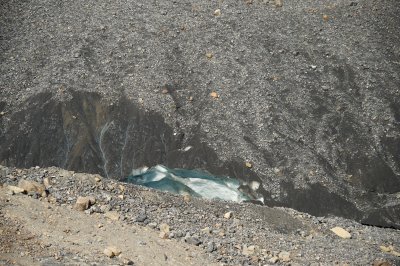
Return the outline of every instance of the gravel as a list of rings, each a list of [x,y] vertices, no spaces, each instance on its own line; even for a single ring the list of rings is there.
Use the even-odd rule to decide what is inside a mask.
[[[167,241],[183,241],[190,245],[200,246],[215,262],[219,261],[225,264],[262,265],[275,261],[280,264],[291,263],[290,265],[318,263],[322,264],[347,263],[359,265],[369,265],[378,260],[387,261],[397,265],[400,261],[393,253],[381,251],[380,246],[392,246],[398,251],[400,244],[400,230],[362,225],[354,221],[332,216],[326,217],[317,217],[291,209],[279,207],[273,208],[245,203],[238,203],[209,200],[193,199],[189,202],[185,202],[183,197],[109,179],[103,178],[99,182],[94,178],[98,175],[80,174],[52,167],[46,169],[45,177],[49,178],[51,190],[47,197],[40,197],[39,200],[44,200],[63,208],[72,208],[75,202],[68,201],[69,197],[89,196],[95,198],[97,202],[91,207],[108,205],[121,216],[120,222],[127,225],[134,224],[145,226],[137,217],[143,217],[144,212],[149,226],[147,230],[159,231],[157,225],[173,234],[174,238]],[[33,180],[44,173],[42,169],[19,169],[1,167],[7,169],[9,174],[0,176],[0,184],[16,185],[20,179]],[[342,239],[329,230],[337,225],[351,233],[351,239]],[[227,220],[223,215],[231,210],[234,216]],[[124,185],[124,191],[120,190],[120,185]],[[95,214],[87,212],[88,217]],[[118,198],[123,193],[124,199]],[[53,194],[59,195],[57,200]],[[105,198],[110,198],[106,203]]]

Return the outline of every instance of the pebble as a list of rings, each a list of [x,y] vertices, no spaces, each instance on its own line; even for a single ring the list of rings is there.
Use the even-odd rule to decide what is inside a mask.
[[[150,228],[155,229],[157,227],[157,223],[153,222],[152,222],[148,224],[147,224]]]
[[[139,214],[136,218],[135,221],[138,222],[143,222],[148,218],[147,215],[143,214]]]
[[[183,196],[184,203],[185,202],[187,203],[191,201],[192,197],[190,195],[186,194]]]
[[[168,239],[169,238],[169,234],[166,232],[162,231],[159,233],[159,237],[162,239]]]
[[[351,238],[351,234],[349,232],[344,229],[340,227],[335,227],[331,229],[330,230],[338,236],[345,239],[349,239]]]
[[[220,16],[221,14],[221,10],[220,9],[216,9],[214,12],[214,16]]]
[[[251,246],[243,245],[243,247],[242,254],[246,256],[250,256],[259,252],[259,247],[255,245],[249,245]]]
[[[210,93],[210,96],[215,99],[219,98],[219,96],[217,92],[214,91]]]
[[[47,177],[43,179],[43,183],[46,189],[50,188],[51,186],[51,184],[49,178],[47,178]]]
[[[268,260],[269,264],[270,263],[274,264],[278,262],[279,258],[276,256],[273,257]]]
[[[283,5],[282,0],[275,0],[275,6],[278,7],[282,7]]]
[[[79,196],[76,201],[74,208],[79,211],[84,211],[88,209],[91,205],[95,204],[96,201],[94,197],[83,197]]]
[[[6,187],[8,188],[8,190],[14,194],[18,194],[26,192],[25,191],[25,190],[19,187],[10,185]]]
[[[278,255],[279,259],[284,262],[287,262],[291,260],[290,256],[290,252],[285,251],[281,251]]]
[[[134,265],[134,262],[131,260],[127,258],[123,258],[122,261],[123,264],[126,265]]]
[[[159,228],[161,232],[164,232],[168,234],[170,232],[170,228],[168,224],[162,223],[164,224],[160,224]]]
[[[103,252],[105,255],[111,258],[115,256],[117,256],[121,254],[121,252],[117,247],[113,246],[110,246],[106,248]]]
[[[206,227],[200,230],[202,231],[202,232],[206,234],[211,234],[211,230],[210,227]]]
[[[109,211],[104,214],[104,215],[111,220],[116,221],[120,219],[120,216],[118,212],[116,211]]]
[[[210,241],[212,242],[208,242],[207,244],[206,251],[210,253],[214,252],[216,250],[216,246],[214,242]]]
[[[40,194],[45,196],[45,186],[35,181],[30,181],[23,179],[21,179],[18,183],[18,187],[19,187],[25,190],[27,193],[32,192],[36,192]]]
[[[233,212],[231,211],[230,211],[226,213],[225,212],[224,217],[226,219],[230,219],[232,216]]]
[[[185,239],[185,242],[190,244],[198,246],[199,245],[202,243],[198,238],[194,237],[189,237]]]
[[[390,262],[386,261],[378,260],[380,261],[376,261],[371,265],[376,266],[392,266],[392,264]]]

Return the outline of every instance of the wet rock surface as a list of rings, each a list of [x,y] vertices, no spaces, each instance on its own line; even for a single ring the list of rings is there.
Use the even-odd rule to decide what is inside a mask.
[[[153,263],[165,265],[214,265],[267,265],[271,263],[282,265],[310,265],[345,264],[368,265],[385,262],[388,266],[399,264],[400,230],[362,225],[354,221],[335,217],[318,217],[281,207],[273,208],[246,203],[237,203],[205,200],[194,198],[189,202],[185,202],[182,196],[178,196],[105,178],[98,182],[98,175],[83,174],[52,167],[44,169],[23,169],[7,168],[9,175],[0,177],[0,183],[4,185],[0,190],[0,215],[5,218],[0,219],[0,230],[8,230],[18,223],[22,235],[9,233],[0,235],[3,242],[0,262],[7,265],[23,260],[30,261],[31,265],[51,263],[55,265],[75,264],[86,265],[100,264],[104,265],[119,264],[149,265]],[[41,183],[44,178],[50,179],[52,185],[47,196],[36,199],[26,194],[9,195],[5,186],[16,185],[20,179]],[[96,198],[95,203],[84,212],[74,209],[76,199],[83,196]],[[351,239],[344,239],[330,230],[336,226],[351,233]],[[115,221],[107,218],[105,210],[119,214],[120,219]],[[30,247],[29,252],[23,251],[25,241]],[[16,252],[24,252],[23,256],[11,257]],[[229,219],[225,217],[227,212],[233,212]],[[27,240],[22,237],[33,235]],[[136,219],[140,216],[146,218]]]
[[[393,0],[383,2],[338,0],[328,3],[309,1],[252,1],[196,2],[180,1],[157,3],[143,1],[107,3],[73,1],[67,5],[43,1],[3,1],[0,6],[1,37],[0,42],[0,163],[11,166],[55,166],[122,179],[134,168],[162,163],[168,167],[201,168],[217,175],[227,175],[249,182],[254,180],[262,183],[258,191],[268,205],[292,207],[318,216],[337,215],[373,225],[400,228],[400,107],[399,1]]]

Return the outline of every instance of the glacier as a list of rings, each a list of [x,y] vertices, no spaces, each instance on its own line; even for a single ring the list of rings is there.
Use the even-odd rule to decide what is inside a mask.
[[[181,195],[189,195],[196,197],[211,199],[216,199],[230,201],[241,202],[255,200],[252,195],[247,193],[242,190],[242,186],[247,185],[238,180],[228,177],[224,177],[214,176],[204,171],[183,169],[178,168],[172,169],[166,167],[162,165],[157,165],[150,168],[144,167],[133,170],[130,176],[126,177],[128,182],[159,190]],[[262,202],[262,199],[256,199]]]

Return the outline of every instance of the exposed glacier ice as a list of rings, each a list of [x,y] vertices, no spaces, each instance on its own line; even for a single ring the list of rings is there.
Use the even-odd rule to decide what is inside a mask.
[[[230,201],[241,202],[251,200],[254,198],[240,189],[242,184],[239,180],[227,177],[220,177],[214,176],[206,172],[196,170],[178,169],[170,169],[162,165],[158,165],[151,168],[146,167],[133,170],[131,175],[127,179],[128,182],[160,190],[182,195],[188,194],[195,197],[201,197],[209,199],[218,199]],[[253,184],[249,187],[258,188],[259,184]]]

